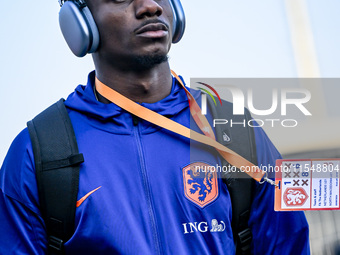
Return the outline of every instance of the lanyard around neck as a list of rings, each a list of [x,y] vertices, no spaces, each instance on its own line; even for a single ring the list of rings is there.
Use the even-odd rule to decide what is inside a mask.
[[[143,106],[138,104],[122,95],[101,82],[96,78],[95,82],[96,90],[104,97],[121,108],[134,115],[153,124],[188,138],[213,147],[216,149],[227,162],[241,170],[246,170],[245,172],[256,181],[261,182],[262,179],[273,184],[264,174],[266,173],[252,163],[235,152],[224,146],[216,141],[214,133],[209,123],[206,118],[201,112],[201,110],[196,101],[175,72],[171,71],[171,72],[184,89],[189,101],[190,112],[199,128],[201,129],[204,135],[190,129]]]

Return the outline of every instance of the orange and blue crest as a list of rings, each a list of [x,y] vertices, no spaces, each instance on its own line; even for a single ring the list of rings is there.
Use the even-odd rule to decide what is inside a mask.
[[[203,208],[217,199],[219,192],[218,186],[217,173],[215,167],[205,163],[199,162],[195,162],[183,168],[184,193],[189,200],[202,208]]]

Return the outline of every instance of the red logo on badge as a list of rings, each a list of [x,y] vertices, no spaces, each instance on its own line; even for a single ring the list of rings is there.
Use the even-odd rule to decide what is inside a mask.
[[[184,190],[185,195],[189,200],[203,208],[204,207],[214,201],[218,196],[219,191],[218,190],[218,182],[217,177],[216,168],[212,166],[205,163],[197,162],[189,165],[183,168],[183,172]]]
[[[301,206],[305,203],[308,198],[308,196],[306,192],[303,188],[287,188],[285,192],[284,191],[283,199],[286,205],[289,206]]]

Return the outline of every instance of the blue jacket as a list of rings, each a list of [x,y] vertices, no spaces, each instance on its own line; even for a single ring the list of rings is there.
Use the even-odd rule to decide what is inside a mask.
[[[75,233],[65,245],[67,254],[235,254],[231,225],[232,212],[228,189],[218,175],[203,176],[203,179],[195,178],[194,166],[215,166],[221,163],[217,153],[207,146],[190,141],[186,138],[157,127],[142,120],[134,121],[131,115],[114,104],[103,104],[96,101],[93,93],[94,73],[90,73],[87,86],[78,86],[65,102],[75,130],[80,152],[84,154],[85,162],[80,169],[79,200],[91,191],[95,190],[77,207]],[[46,250],[46,236],[44,223],[40,212],[32,149],[27,129],[24,129],[13,142],[5,159],[0,172],[0,254],[44,254]],[[274,189],[269,185],[257,185],[249,222],[253,235],[253,254],[309,254],[308,227],[304,214],[300,212],[273,212]],[[171,95],[156,103],[142,105],[189,127],[191,121],[187,98],[183,90],[174,80]],[[258,163],[264,165],[273,164],[280,156],[261,128],[255,128],[255,134],[258,156]],[[200,93],[193,91],[194,97],[199,98]],[[198,129],[193,124],[191,128]]]

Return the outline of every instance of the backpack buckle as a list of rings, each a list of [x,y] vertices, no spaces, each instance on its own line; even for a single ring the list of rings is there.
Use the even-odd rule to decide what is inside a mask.
[[[49,249],[52,249],[54,251],[61,252],[63,250],[63,246],[64,244],[63,240],[60,239],[54,236],[50,236],[49,239],[48,245]]]
[[[252,234],[250,228],[246,228],[246,229],[238,233],[238,235],[240,243],[240,247],[242,251],[243,252],[250,251],[250,247],[252,239]]]

